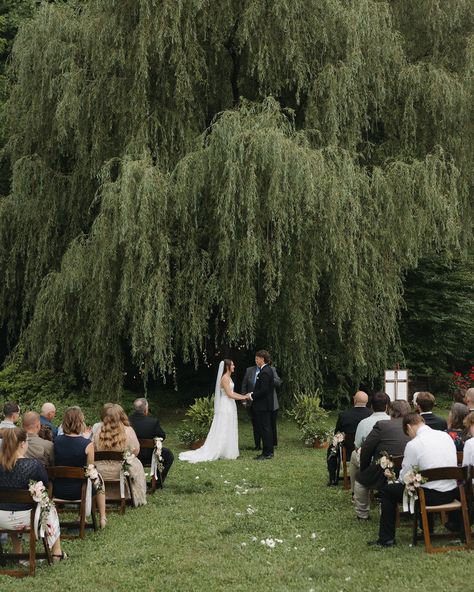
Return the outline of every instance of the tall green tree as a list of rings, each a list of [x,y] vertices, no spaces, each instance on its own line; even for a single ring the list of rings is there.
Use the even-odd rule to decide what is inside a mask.
[[[129,356],[144,374],[173,372],[177,356],[199,362],[211,347],[268,344],[294,388],[310,389],[332,374],[341,382],[377,376],[398,341],[397,320],[402,300],[404,273],[438,250],[449,254],[462,247],[461,220],[472,219],[474,8],[472,0],[392,0],[267,0],[93,0],[42,6],[36,17],[21,28],[13,47],[12,88],[8,106],[8,148],[13,166],[12,193],[0,202],[0,263],[4,280],[0,288],[0,317],[12,342],[24,333],[30,359],[40,365],[54,365],[80,374],[105,393],[121,387],[125,359]]]

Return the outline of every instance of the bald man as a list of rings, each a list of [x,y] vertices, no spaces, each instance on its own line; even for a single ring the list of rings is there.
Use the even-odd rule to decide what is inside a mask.
[[[25,456],[28,458],[37,459],[45,466],[54,465],[54,446],[52,442],[43,439],[38,436],[41,426],[40,419],[40,415],[33,411],[31,411],[24,414],[22,425],[27,434],[28,447]]]
[[[52,432],[53,438],[56,437],[58,429],[53,425],[52,421],[56,414],[56,409],[53,403],[45,402],[42,407],[40,418],[41,425],[44,425],[50,428]]]
[[[370,416],[373,412],[367,407],[368,399],[368,395],[363,391],[357,391],[353,397],[354,404],[352,408],[343,411],[339,413],[335,429],[335,433],[342,432],[347,436],[346,449],[347,458],[349,459],[354,448],[354,439],[356,431],[360,421]],[[339,454],[334,452],[331,447],[328,450],[327,464],[329,476],[328,486],[334,486],[338,485],[339,475]]]

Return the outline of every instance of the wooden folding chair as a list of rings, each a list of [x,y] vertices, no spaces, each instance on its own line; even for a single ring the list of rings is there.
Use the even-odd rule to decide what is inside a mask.
[[[0,570],[0,574],[18,577],[31,576],[35,576],[36,564],[36,559],[47,559],[48,564],[52,565],[52,555],[47,541],[46,536],[41,538],[45,552],[41,553],[36,553],[36,539],[34,529],[34,518],[37,505],[28,490],[10,489],[0,490],[0,503],[10,504],[15,503],[28,504],[31,509],[30,526],[24,529],[24,532],[29,532],[29,553],[21,553],[5,552],[0,539]],[[10,560],[25,560],[29,560],[28,571],[19,569],[8,569],[3,567]],[[0,529],[0,533],[20,533],[23,531],[4,529]]]
[[[68,539],[85,538],[85,532],[87,528],[92,528],[97,532],[96,508],[95,499],[92,500],[91,523],[87,523],[86,510],[86,501],[87,483],[88,479],[85,475],[84,469],[79,467],[57,466],[46,467],[49,480],[49,495],[56,505],[59,517],[63,513],[71,510],[65,506],[73,506],[79,510],[79,521],[60,521],[60,526],[66,528],[75,528],[79,527],[79,535],[75,535],[63,533],[61,538]],[[55,479],[73,479],[82,481],[80,498],[73,500],[64,499],[53,496],[53,487]]]
[[[354,444],[355,434],[345,433],[345,438],[341,445],[342,447],[342,454],[343,476],[343,488],[346,490],[350,489],[351,485],[350,480],[348,469],[348,461],[350,461],[350,457],[354,448]]]
[[[418,521],[419,515],[421,515],[425,548],[428,553],[437,553],[455,550],[466,550],[471,548],[472,543],[468,509],[465,492],[465,486],[467,478],[467,470],[460,467],[446,467],[421,471],[422,476],[429,481],[440,480],[456,480],[458,485],[459,498],[447,504],[432,506],[427,506],[425,494],[423,487],[418,487],[418,502],[416,502],[413,526],[413,544],[416,545],[421,538],[418,534]],[[452,533],[430,534],[428,516],[428,514],[436,513],[439,514],[443,513],[447,514],[454,511],[462,513],[465,543],[458,545],[451,545],[439,547],[433,547],[431,539],[448,538],[453,538]]]
[[[124,495],[119,498],[113,498],[107,497],[107,484],[120,485],[120,478],[108,479],[104,479],[104,482],[106,494],[106,503],[120,506],[118,510],[120,514],[124,514],[127,503],[133,507],[135,506],[132,487],[131,484],[131,478],[129,475],[124,477],[125,482]],[[95,462],[104,461],[111,461],[119,463],[121,465],[123,461],[123,452],[113,451],[96,451],[94,455]],[[127,500],[127,489],[130,497]]]
[[[140,450],[151,450],[152,454],[155,447],[155,439],[138,439],[140,447]],[[162,476],[160,471],[158,471],[158,479],[152,474],[150,493],[152,494],[156,491],[157,483],[161,489],[163,489],[163,485]],[[143,463],[143,460],[142,463],[146,468],[151,468],[151,463]]]

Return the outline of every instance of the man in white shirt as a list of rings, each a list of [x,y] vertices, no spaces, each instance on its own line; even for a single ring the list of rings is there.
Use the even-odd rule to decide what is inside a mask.
[[[381,503],[381,512],[379,528],[379,538],[375,541],[370,542],[369,545],[376,545],[384,547],[392,547],[395,543],[395,532],[396,510],[397,504],[402,501],[404,488],[403,481],[404,476],[415,466],[422,470],[437,468],[457,466],[457,456],[454,442],[448,434],[428,427],[421,416],[417,413],[408,413],[403,420],[403,427],[406,435],[412,439],[406,446],[400,476],[400,483],[390,484],[385,485],[380,491]],[[454,500],[457,494],[457,485],[455,480],[440,480],[438,481],[431,481],[423,485],[425,493],[427,505],[438,505],[448,503]]]

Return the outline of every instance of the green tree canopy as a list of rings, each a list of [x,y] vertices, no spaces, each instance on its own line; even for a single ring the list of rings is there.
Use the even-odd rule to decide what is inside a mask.
[[[32,362],[76,372],[106,393],[121,386],[125,360],[129,356],[144,374],[173,372],[177,356],[199,362],[212,345],[250,346],[268,344],[294,388],[311,389],[329,375],[354,382],[377,375],[398,343],[397,320],[402,301],[404,273],[435,252],[453,253],[463,245],[462,219],[472,219],[474,8],[472,0],[361,0],[353,3],[346,0],[93,0],[42,6],[35,18],[22,26],[13,47],[11,95],[7,106],[9,156],[13,165],[11,193],[0,201],[0,267],[4,272],[0,295],[0,317],[13,344],[23,333]]]

